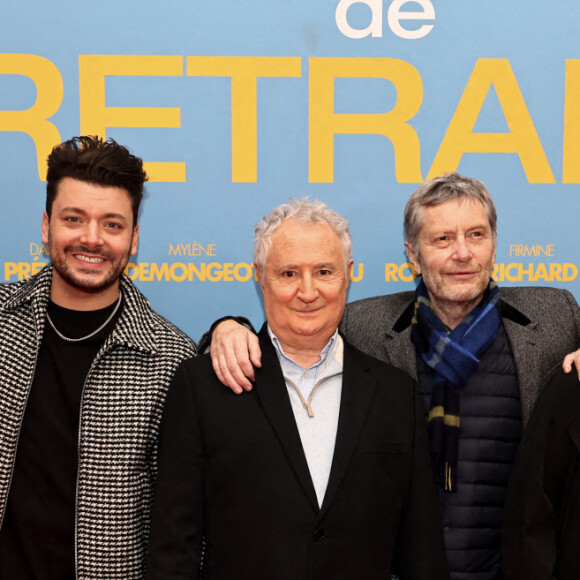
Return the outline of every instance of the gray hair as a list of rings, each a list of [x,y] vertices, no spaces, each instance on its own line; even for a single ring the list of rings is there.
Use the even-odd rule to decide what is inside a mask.
[[[285,220],[294,219],[303,225],[328,224],[341,240],[346,268],[351,256],[352,242],[349,230],[349,222],[343,217],[331,209],[323,202],[319,200],[309,201],[307,196],[301,199],[291,198],[289,202],[276,207],[256,225],[254,235],[254,262],[261,275],[263,275],[268,254],[272,244],[272,236]]]
[[[494,241],[497,237],[497,215],[495,206],[492,198],[484,184],[479,180],[463,176],[454,171],[430,180],[421,185],[410,197],[405,207],[404,222],[405,239],[412,247],[416,254],[418,254],[418,237],[423,224],[423,208],[436,206],[456,199],[480,202],[486,209]]]

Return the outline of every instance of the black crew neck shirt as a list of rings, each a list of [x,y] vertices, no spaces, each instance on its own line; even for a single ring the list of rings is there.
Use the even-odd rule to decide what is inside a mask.
[[[122,310],[122,304],[109,323],[96,336],[77,342],[69,342],[59,337],[47,321],[38,357],[34,376],[22,423],[13,473],[4,519],[0,531],[0,580],[75,580],[75,504],[78,458],[78,438],[81,402],[84,384],[93,361],[116,322]],[[92,311],[74,311],[59,306],[50,301],[46,310],[57,329],[64,335],[71,338],[86,336],[103,324],[115,309],[116,302],[103,309]]]

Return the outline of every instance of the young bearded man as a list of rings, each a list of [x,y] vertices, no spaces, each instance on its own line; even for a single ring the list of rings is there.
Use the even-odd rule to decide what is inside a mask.
[[[156,468],[157,429],[167,388],[178,364],[195,353],[195,345],[188,337],[151,309],[147,301],[123,273],[130,256],[136,254],[139,234],[138,212],[146,177],[141,160],[113,140],[105,141],[95,137],[77,137],[55,147],[48,159],[46,211],[42,219],[42,242],[48,245],[51,263],[30,280],[0,286],[0,576],[4,580],[61,580],[102,578],[124,580],[142,578]]]

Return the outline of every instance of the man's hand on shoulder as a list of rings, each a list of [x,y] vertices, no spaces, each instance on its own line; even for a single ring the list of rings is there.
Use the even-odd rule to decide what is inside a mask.
[[[237,394],[241,394],[245,390],[249,392],[252,388],[252,382],[254,378],[254,366],[261,367],[261,352],[257,336],[247,328],[233,320],[226,320],[216,326],[212,334],[210,350],[213,368],[219,380]]]
[[[567,355],[564,359],[562,367],[565,373],[570,373],[574,366],[578,376],[579,381],[580,379],[580,348],[574,352]]]

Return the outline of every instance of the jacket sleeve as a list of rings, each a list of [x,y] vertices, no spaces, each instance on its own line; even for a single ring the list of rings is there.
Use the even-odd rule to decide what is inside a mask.
[[[504,571],[504,579],[509,580],[555,580],[553,572],[556,561],[557,548],[556,543],[556,516],[549,498],[543,489],[544,453],[538,451],[531,454],[521,447],[517,463],[511,478],[509,490],[506,499],[506,507],[502,543],[502,556]],[[544,430],[541,435],[546,435]]]
[[[558,577],[567,578],[577,577],[578,558],[576,552],[572,557],[577,572],[569,574],[565,567],[557,572],[563,547],[568,548],[566,526],[572,513],[570,498],[577,494],[578,480],[574,478],[578,462],[578,450],[569,431],[569,426],[577,424],[579,407],[577,378],[559,371],[552,383],[547,386],[538,403],[522,439],[506,497],[502,549],[505,580],[553,580]],[[577,535],[573,543],[577,544]]]
[[[437,495],[428,447],[428,441],[423,408],[419,391],[415,383],[414,390],[414,425],[412,461],[409,484],[409,496],[402,517],[400,528],[397,555],[398,570],[401,580],[445,580],[449,578],[440,512],[438,506]]]
[[[147,580],[172,580],[197,578],[201,566],[203,511],[203,465],[204,451],[194,403],[190,365],[196,362],[191,358],[178,369],[168,392],[160,428],[158,451],[158,477],[155,491],[147,561],[146,576]]]

